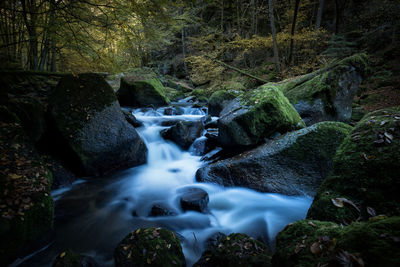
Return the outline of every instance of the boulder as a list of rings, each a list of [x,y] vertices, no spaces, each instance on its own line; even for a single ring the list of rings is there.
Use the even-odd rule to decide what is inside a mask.
[[[168,216],[175,216],[178,214],[173,211],[172,211],[168,208],[161,204],[156,204],[154,205],[153,205],[149,214],[150,217]]]
[[[180,197],[180,202],[181,206],[184,211],[190,211],[188,210],[203,212],[206,210],[209,201],[209,197],[208,194],[205,190],[198,188],[186,188]]]
[[[208,104],[209,109],[208,111],[211,116],[219,116],[220,112],[226,107],[229,102],[237,97],[238,97],[241,92],[240,91],[230,90],[221,90],[213,93],[210,97]]]
[[[56,134],[61,135],[60,139],[64,141],[66,146],[71,152],[71,157],[76,158],[79,162],[87,175],[99,175],[117,169],[139,165],[145,163],[146,159],[147,149],[144,143],[134,128],[126,120],[123,115],[119,104],[113,91],[106,81],[101,76],[94,74],[83,74],[78,76],[68,75],[62,79],[50,97],[51,110],[51,114],[56,130]]]
[[[212,246],[211,249],[204,252],[201,257],[193,266],[197,267],[204,266],[255,266],[266,267],[271,266],[271,255],[266,245],[243,234],[232,234],[219,240],[218,246]]]
[[[162,137],[166,139],[174,141],[177,144],[184,149],[188,149],[193,142],[199,137],[203,134],[204,128],[202,122],[198,121],[179,121],[172,127],[161,132]]]
[[[114,252],[115,266],[117,267],[142,266],[186,266],[185,260],[179,240],[173,232],[160,228],[147,228],[145,229],[138,229],[128,235],[119,243]]]
[[[68,251],[61,252],[56,258],[52,266],[53,267],[99,267],[100,265],[91,257],[77,254],[70,250],[66,250]]]
[[[290,81],[280,85],[285,95],[294,106],[308,126],[317,122],[330,120],[346,122],[350,121],[352,113],[352,107],[353,99],[357,92],[368,67],[367,58],[366,54],[358,54],[342,60],[314,73]]]
[[[340,122],[322,122],[306,128],[289,133],[266,144],[228,159],[222,160],[199,169],[196,174],[196,180],[202,182],[214,183],[226,186],[241,186],[264,192],[280,193],[288,195],[315,195],[319,186],[328,174],[332,166],[332,161],[337,149],[343,140],[351,131],[352,127]]]
[[[132,113],[125,110],[122,110],[122,112],[124,116],[128,123],[132,125],[132,126],[136,128],[144,126],[143,125],[143,123],[141,121],[137,120],[137,119]]]
[[[0,106],[0,150],[1,152],[0,163],[0,261],[5,267],[30,246],[42,241],[46,234],[52,229],[53,221],[53,200],[50,194],[52,175],[41,161],[30,139],[25,133],[17,116],[9,111],[4,106]]]
[[[136,77],[128,77],[130,76],[121,78],[121,83],[119,91],[117,93],[119,102],[123,106],[141,107],[152,106],[165,106],[169,104],[170,100],[166,97],[165,88],[157,78],[153,78],[145,80],[136,80]]]
[[[282,134],[291,131],[303,128],[305,125],[297,112],[278,88],[267,84],[245,94],[230,102],[221,113],[218,125],[219,131],[219,140],[220,144],[226,147],[245,146],[252,146],[264,141],[264,139],[278,132]]]
[[[400,262],[400,248],[399,244],[400,228],[400,217],[394,217],[386,219],[378,219],[367,222],[357,222],[345,227],[331,222],[326,222],[306,220],[299,221],[289,225],[276,236],[276,250],[272,261],[274,266],[280,266],[284,267],[295,266],[303,267],[316,266],[399,266]]]
[[[367,218],[375,214],[400,215],[400,197],[399,193],[400,185],[399,175],[400,163],[400,107],[394,107],[369,113],[359,122],[351,133],[340,146],[334,158],[333,169],[331,173],[321,185],[308,213],[307,218],[330,221],[341,223]]]

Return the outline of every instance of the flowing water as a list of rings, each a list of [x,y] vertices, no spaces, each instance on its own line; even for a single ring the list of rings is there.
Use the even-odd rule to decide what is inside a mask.
[[[186,107],[182,116],[164,116],[164,108],[145,110],[134,110],[133,114],[145,124],[137,129],[148,147],[148,155],[147,164],[120,172],[114,176],[79,181],[70,188],[53,191],[56,206],[55,233],[52,243],[26,260],[21,266],[50,266],[56,255],[67,249],[71,249],[76,252],[92,256],[104,266],[114,266],[113,251],[117,245],[129,232],[142,227],[162,227],[175,231],[180,238],[188,266],[192,265],[201,255],[206,240],[214,234],[220,232],[226,234],[235,232],[244,233],[268,243],[273,249],[273,241],[277,233],[289,223],[304,218],[311,203],[312,199],[306,196],[292,197],[277,194],[261,193],[243,188],[225,188],[215,185],[195,182],[195,171],[204,164],[199,157],[188,151],[184,151],[172,142],[164,140],[160,135],[160,131],[169,127],[160,126],[163,121],[173,120],[202,120],[206,114],[202,109]],[[180,195],[186,188],[203,188],[209,195],[208,213],[202,213],[193,211],[183,212],[180,207]],[[148,217],[154,204],[162,204],[178,215],[159,217]]]

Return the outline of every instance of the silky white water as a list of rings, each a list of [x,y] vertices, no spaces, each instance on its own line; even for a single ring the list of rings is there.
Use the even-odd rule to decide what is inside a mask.
[[[92,256],[103,265],[113,266],[113,250],[117,245],[129,232],[141,227],[162,227],[175,231],[180,238],[188,266],[195,263],[204,249],[204,242],[212,235],[218,232],[226,234],[235,233],[244,233],[268,243],[271,248],[276,234],[289,223],[304,218],[313,199],[305,196],[291,197],[277,194],[261,193],[244,188],[226,188],[216,185],[195,182],[195,172],[204,164],[198,156],[194,156],[188,151],[184,151],[171,141],[164,140],[160,135],[160,130],[167,128],[160,125],[165,120],[202,120],[205,114],[201,109],[186,107],[182,116],[164,116],[164,108],[153,110],[134,110],[133,113],[137,119],[143,122],[144,126],[137,129],[148,148],[147,164],[121,172],[113,176],[100,179],[91,179],[84,183],[77,183],[68,191],[58,191],[56,206],[55,237],[53,242],[48,248],[24,263],[23,266],[43,266],[50,265],[55,256],[66,249],[71,249],[76,252]],[[203,188],[209,195],[208,213],[202,213],[193,211],[183,212],[180,207],[180,194],[188,187]],[[154,204],[159,204],[178,214],[175,216],[148,217]]]

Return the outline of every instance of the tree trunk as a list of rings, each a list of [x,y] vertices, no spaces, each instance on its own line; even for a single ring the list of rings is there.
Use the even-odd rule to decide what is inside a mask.
[[[339,32],[340,16],[340,9],[339,0],[335,0],[335,34],[337,35]]]
[[[251,0],[250,4],[251,6],[251,30],[253,36],[255,33],[255,12],[256,14],[255,0]]]
[[[222,34],[224,31],[224,0],[222,0],[221,7],[221,24],[220,26]]]
[[[319,29],[321,25],[322,17],[323,13],[324,5],[325,0],[320,0],[319,5],[319,7],[317,17],[316,25],[315,29],[318,30],[319,30]]]
[[[188,74],[188,71],[186,62],[185,60],[186,56],[186,52],[185,37],[185,30],[186,29],[182,28],[181,35],[182,35],[181,40],[182,38],[182,48],[183,60],[185,76],[189,75]]]
[[[294,39],[293,39],[295,31],[297,17],[300,0],[296,0],[295,2],[295,6],[293,20],[292,24],[291,33],[290,47],[289,54],[288,63],[291,64],[292,60],[293,53]]]
[[[270,23],[272,36],[273,40],[273,44],[274,60],[275,66],[277,73],[281,73],[280,67],[278,50],[276,36],[275,26],[274,21],[274,17],[273,4],[272,0],[268,0],[269,10]]]
[[[30,19],[28,19],[28,13],[27,9],[26,2],[25,0],[21,0],[22,8],[22,13],[26,27],[28,32],[29,40],[29,52],[28,50],[29,68],[37,71],[38,67],[38,44],[35,21],[36,19],[36,15],[35,13],[36,11],[34,7],[35,5],[35,1],[30,2],[29,11]]]

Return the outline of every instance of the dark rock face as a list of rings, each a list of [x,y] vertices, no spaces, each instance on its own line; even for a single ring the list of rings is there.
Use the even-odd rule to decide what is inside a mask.
[[[139,229],[129,234],[119,243],[114,252],[115,266],[120,267],[147,266],[157,266],[161,267],[166,266],[186,266],[185,260],[179,240],[173,232],[159,228],[148,228],[144,229]]]
[[[80,162],[86,174],[91,175],[99,175],[112,170],[139,165],[146,161],[147,148],[133,127],[125,120],[115,95],[111,88],[101,76],[94,74],[82,74],[77,77],[70,75],[63,78],[60,82],[50,98],[51,108],[51,115],[55,123],[57,129]]]
[[[349,122],[352,114],[352,107],[353,99],[358,90],[367,67],[367,58],[365,54],[352,56],[332,65],[327,67],[326,70],[319,71],[294,80],[285,84],[281,85],[282,90],[286,96],[294,106],[306,124],[310,125],[318,122],[331,120],[336,121]]]
[[[307,218],[319,220],[333,221],[338,223],[342,223],[362,219],[366,220],[374,213],[389,216],[400,216],[400,197],[399,193],[400,183],[399,177],[400,161],[400,107],[394,107],[367,114],[356,126],[349,136],[343,141],[334,158],[334,167],[330,174],[321,185],[308,212]],[[333,206],[334,199],[346,199],[342,207]],[[356,204],[358,208],[348,204],[347,200]]]
[[[166,216],[174,216],[178,214],[170,210],[162,205],[157,204],[153,206],[150,212],[149,216],[153,217]]]
[[[188,149],[193,142],[199,137],[203,134],[204,128],[202,122],[198,121],[193,122],[189,121],[180,121],[175,125],[170,128],[165,130],[161,132],[162,137],[173,141],[184,149]]]
[[[239,91],[229,90],[223,90],[215,92],[210,96],[210,98],[208,104],[208,111],[211,116],[219,116],[221,111],[227,106],[229,102],[237,97],[240,93]]]
[[[242,96],[231,101],[220,114],[220,118],[218,122],[219,134],[219,143],[225,147],[246,146],[252,146],[262,142],[266,138],[278,132],[282,134],[286,132],[303,128],[305,126],[299,115],[279,89],[272,85],[267,84]]]
[[[220,161],[201,168],[197,171],[196,176],[197,181],[214,183],[226,186],[244,186],[258,191],[265,192],[281,193],[288,195],[314,195],[322,181],[328,174],[332,166],[332,159],[336,152],[336,150],[342,141],[351,131],[351,127],[345,124],[337,122],[323,122],[304,129],[289,133],[279,138],[257,148],[238,155],[232,158]]]
[[[211,247],[211,249],[204,252],[199,261],[194,264],[194,266],[258,266],[262,266],[266,267],[271,266],[271,255],[266,245],[243,234],[233,234],[221,239],[216,246]]]
[[[118,92],[118,99],[121,105],[124,106],[142,107],[151,106],[164,106],[169,104],[169,101],[165,94],[165,88],[157,78],[153,78],[145,80],[137,80],[134,78],[125,77],[121,79],[121,84],[120,88]]]
[[[190,211],[188,210],[203,212],[206,210],[209,201],[209,197],[207,192],[202,189],[198,188],[187,188],[183,193],[180,198],[180,200],[181,206],[184,211]]]
[[[58,255],[53,264],[52,267],[100,267],[100,265],[91,257],[83,255],[79,255],[75,253],[70,250],[66,250],[68,251],[63,252],[59,255]]]
[[[128,123],[132,125],[132,126],[136,128],[144,126],[143,125],[143,123],[141,121],[137,120],[137,119],[132,113],[125,110],[122,110],[122,112],[124,116]]]

